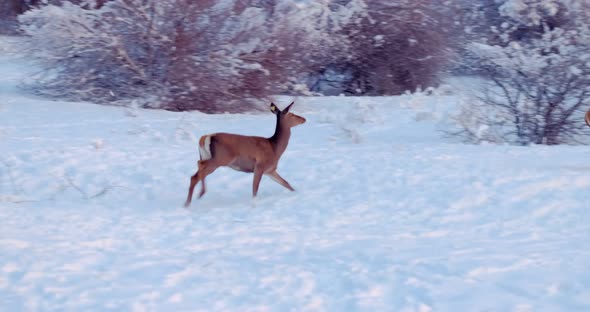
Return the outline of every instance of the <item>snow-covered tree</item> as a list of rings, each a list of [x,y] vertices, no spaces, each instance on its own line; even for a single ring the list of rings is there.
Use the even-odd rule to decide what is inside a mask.
[[[146,105],[177,110],[196,109],[207,111],[234,111],[250,109],[248,99],[298,90],[299,77],[315,64],[344,50],[341,39],[333,34],[349,21],[353,11],[363,7],[353,5],[360,0],[352,0],[346,5],[334,5],[335,1],[327,0],[305,3],[282,0],[234,0],[212,1],[168,0],[114,0],[110,1],[81,1],[77,4],[65,2],[61,5],[48,5],[31,10],[20,17],[22,28],[32,39],[32,49],[44,65],[46,75],[38,89],[44,93],[104,103],[142,97],[151,99]]]
[[[458,119],[462,128],[460,134],[470,141],[486,141],[509,142],[522,145],[531,144],[550,144],[575,143],[584,130],[583,111],[590,106],[590,28],[587,22],[590,17],[588,4],[579,1],[559,0],[505,0],[498,4],[498,11],[504,20],[501,25],[490,30],[496,35],[484,41],[471,44],[469,48],[489,82],[485,89],[485,94],[478,103],[465,107]]]
[[[362,2],[363,10],[357,10],[354,20],[343,28],[350,46],[348,57],[330,65],[326,74],[339,73],[340,78],[332,74],[333,79],[344,81],[343,93],[353,94],[392,95],[427,87],[435,84],[439,73],[449,56],[449,17],[444,14],[446,9],[438,1],[422,0],[366,0]]]
[[[98,9],[87,8],[86,2],[80,5],[65,2],[61,5],[47,5],[32,9],[20,16],[21,27],[31,38],[30,50],[41,62],[45,71],[38,89],[46,94],[98,102],[105,102],[141,96],[163,87],[165,82],[164,72],[170,64],[172,53],[170,49],[174,29],[173,6],[167,1],[120,0],[110,2]]]

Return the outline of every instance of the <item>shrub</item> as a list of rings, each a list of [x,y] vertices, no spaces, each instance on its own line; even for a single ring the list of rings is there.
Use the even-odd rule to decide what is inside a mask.
[[[588,11],[583,9],[582,4],[565,0],[544,1],[540,0],[522,1],[509,0],[497,8],[506,19],[501,28],[496,29],[497,35],[496,39],[470,45],[470,50],[478,61],[481,69],[489,81],[479,102],[464,108],[458,119],[461,130],[457,133],[467,141],[476,142],[481,140],[499,142],[507,142],[519,145],[577,143],[580,135],[586,130],[583,121],[583,112],[590,104],[590,28],[587,23]],[[532,30],[525,36],[522,34],[523,28]]]
[[[316,64],[336,53],[330,53],[341,41],[330,35],[330,28],[335,29],[353,15],[346,12],[357,8],[349,5],[332,8],[329,1],[313,2],[302,8],[290,1],[271,2],[231,0],[227,1],[153,0],[114,0],[90,5],[85,1],[79,5],[69,2],[32,9],[20,17],[22,28],[32,39],[31,50],[44,67],[44,76],[37,88],[39,92],[49,95],[109,104],[124,103],[131,99],[143,98],[145,107],[161,107],[172,110],[200,110],[206,112],[241,111],[252,109],[256,106],[252,100],[286,92],[298,90],[299,77]]]

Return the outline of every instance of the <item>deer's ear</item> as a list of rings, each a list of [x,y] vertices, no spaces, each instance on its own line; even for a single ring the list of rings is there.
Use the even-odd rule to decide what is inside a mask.
[[[285,113],[289,112],[290,109],[294,103],[294,101],[286,107],[283,111]]]
[[[275,114],[281,113],[280,112],[280,111],[277,106],[273,103],[271,103],[270,107],[270,111]]]

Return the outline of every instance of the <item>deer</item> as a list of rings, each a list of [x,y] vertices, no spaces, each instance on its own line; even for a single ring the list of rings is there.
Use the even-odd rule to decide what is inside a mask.
[[[195,186],[201,181],[201,188],[198,198],[202,197],[206,191],[205,178],[220,167],[225,166],[241,172],[253,173],[252,195],[254,199],[257,195],[260,182],[263,175],[267,176],[290,191],[295,190],[277,171],[278,162],[288,146],[291,134],[291,128],[305,123],[307,119],[289,112],[295,102],[291,102],[285,109],[281,110],[273,103],[270,104],[270,111],[276,115],[276,125],[274,134],[268,138],[256,136],[249,136],[227,133],[215,133],[202,136],[199,140],[199,154],[198,169],[195,174],[191,176],[187,199],[184,207],[189,207],[191,203]]]
[[[590,127],[590,109],[586,112],[585,116],[585,120],[586,124]]]

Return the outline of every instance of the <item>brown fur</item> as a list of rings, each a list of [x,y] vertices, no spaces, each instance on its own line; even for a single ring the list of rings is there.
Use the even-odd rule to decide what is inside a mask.
[[[289,112],[293,102],[282,112],[271,103],[271,111],[277,115],[277,124],[275,133],[271,138],[224,133],[211,134],[210,148],[212,159],[203,159],[198,162],[198,170],[191,178],[188,195],[185,206],[190,206],[194,189],[197,184],[201,181],[201,190],[199,194],[199,198],[206,193],[205,178],[219,167],[226,166],[239,171],[254,173],[252,196],[256,196],[262,175],[266,175],[289,190],[294,190],[287,181],[282,178],[276,171],[279,159],[287,147],[291,132],[291,128],[304,123],[304,118]],[[200,137],[199,145],[204,148],[207,135]]]
[[[586,124],[590,127],[590,110],[588,110],[585,115],[585,120]]]

